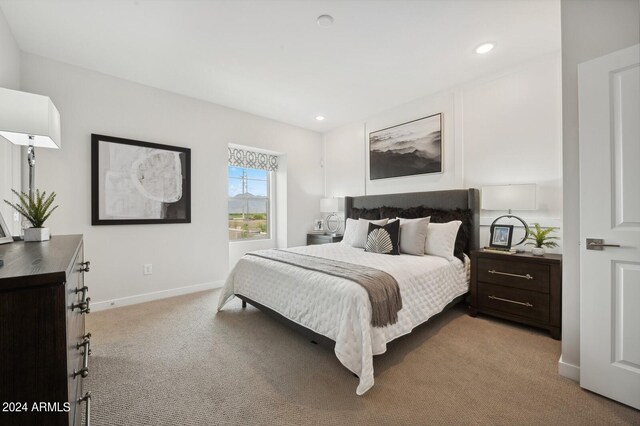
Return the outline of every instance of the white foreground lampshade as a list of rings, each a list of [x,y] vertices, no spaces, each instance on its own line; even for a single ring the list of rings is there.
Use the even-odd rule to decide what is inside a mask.
[[[485,210],[536,210],[536,184],[519,184],[517,185],[502,185],[482,187],[481,198],[481,207]]]
[[[340,211],[339,206],[339,198],[322,198],[320,202],[320,211],[324,213],[331,213]]]
[[[0,135],[14,144],[27,146],[31,144],[36,147],[51,148],[61,148],[60,116],[58,111],[49,97],[30,93],[0,88]]]

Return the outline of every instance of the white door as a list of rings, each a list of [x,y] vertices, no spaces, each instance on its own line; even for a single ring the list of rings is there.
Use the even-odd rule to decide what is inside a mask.
[[[578,68],[579,89],[580,193],[581,202],[580,211],[581,245],[580,260],[581,269],[580,326],[580,383],[582,387],[636,408],[640,410],[640,44],[581,64]],[[598,239],[589,244],[587,239]]]

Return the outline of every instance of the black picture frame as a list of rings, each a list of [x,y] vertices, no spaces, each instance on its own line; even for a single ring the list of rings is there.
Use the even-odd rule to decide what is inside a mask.
[[[91,134],[91,181],[92,225],[125,225],[191,223],[191,150],[187,148],[96,134]],[[130,180],[134,165],[139,163],[135,173],[144,179],[145,170],[157,171],[152,160],[146,163],[142,161],[160,153],[159,151],[167,151],[171,153],[177,153],[173,160],[173,168],[170,172],[178,172],[178,162],[180,175],[176,176],[173,197],[178,197],[176,201],[156,199],[153,193],[148,196],[138,193],[141,186],[145,191],[144,184],[139,180]],[[110,197],[118,202],[111,203],[112,206],[131,205],[137,202],[137,206],[144,204],[143,210],[149,206],[154,212],[147,211],[141,215],[130,210],[123,215],[108,214],[106,210],[107,200],[111,192],[116,194]],[[130,159],[133,164],[130,169],[126,169],[115,171],[105,169],[107,161],[111,167],[111,158],[115,158],[126,166]],[[110,191],[105,188],[109,173],[112,173],[117,184],[110,184],[115,190]],[[124,149],[114,153],[113,149],[122,146],[145,148],[152,151],[129,150]],[[147,157],[139,158],[126,158],[127,151],[139,156],[145,152]],[[111,155],[108,159],[101,157],[101,151],[108,150]],[[171,157],[165,155],[165,163],[170,164]],[[131,203],[127,203],[127,198],[137,198]],[[164,216],[162,217],[143,217],[150,216]],[[136,187],[136,192],[131,186]]]
[[[493,248],[510,249],[512,241],[513,233],[513,225],[506,225],[496,224],[491,226],[490,235],[490,242],[489,246]]]
[[[369,172],[369,180],[374,180],[421,175],[443,173],[443,113],[437,113],[410,121],[370,132],[368,136]]]

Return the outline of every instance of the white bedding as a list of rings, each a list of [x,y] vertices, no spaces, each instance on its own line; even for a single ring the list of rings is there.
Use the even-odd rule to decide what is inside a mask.
[[[279,313],[289,319],[335,341],[335,354],[341,363],[361,379],[355,393],[362,395],[374,385],[373,356],[384,353],[388,342],[411,331],[415,327],[441,311],[452,300],[468,291],[469,275],[469,260],[465,257],[465,264],[456,258],[450,261],[440,257],[403,255],[397,256],[369,253],[344,243],[336,243],[292,248],[286,250],[373,267],[391,274],[399,284],[403,305],[397,324],[381,327],[371,327],[371,307],[367,293],[360,285],[345,279],[254,256],[244,256],[230,273],[219,299],[218,310],[235,294],[243,295]]]

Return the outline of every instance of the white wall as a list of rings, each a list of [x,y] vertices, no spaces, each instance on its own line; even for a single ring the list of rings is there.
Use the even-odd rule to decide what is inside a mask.
[[[228,272],[227,189],[227,144],[231,143],[267,149],[287,154],[288,186],[277,190],[286,192],[288,196],[286,245],[305,245],[306,232],[316,215],[322,190],[321,155],[321,136],[316,133],[256,116],[31,55],[22,54],[22,90],[49,95],[61,113],[63,150],[39,150],[37,177],[37,187],[58,192],[57,202],[60,206],[48,223],[54,234],[81,233],[85,235],[86,258],[92,262],[91,272],[87,277],[93,302],[104,302],[119,298],[118,304],[144,300],[144,294],[156,292],[167,295],[203,288],[224,280]],[[145,141],[189,147],[192,151],[192,224],[106,226],[91,226],[90,149],[91,132]],[[142,276],[144,263],[153,263],[153,275]]]
[[[537,211],[513,211],[530,223],[540,222],[542,226],[561,226],[562,206],[561,86],[561,66],[560,55],[548,56],[498,75],[467,85],[463,88],[464,174],[464,187],[480,187],[498,184],[514,184],[535,183],[537,187]],[[497,211],[483,211],[482,216],[481,241],[489,242],[489,225],[494,218],[506,212]],[[561,252],[560,248],[551,251]]]
[[[561,0],[562,51],[563,145],[563,185],[564,189],[563,236],[565,243],[563,254],[563,275],[562,356],[560,364],[560,373],[575,380],[579,379],[580,351],[580,265],[579,261],[580,211],[580,203],[578,114],[577,64],[640,43],[640,0]]]
[[[536,183],[538,187],[538,210],[529,212],[516,212],[529,222],[540,221],[543,226],[560,226],[562,207],[561,112],[560,53],[542,57],[517,67],[396,107],[360,122],[350,124],[325,134],[323,138],[325,154],[325,196],[335,196],[424,191],[514,183]],[[444,173],[438,174],[369,181],[366,154],[366,136],[369,132],[439,112],[444,114],[443,137]],[[488,226],[493,218],[506,212],[485,212],[482,219],[481,244],[488,244]]]
[[[11,188],[21,190],[21,177],[20,149],[0,136],[0,212],[11,232],[15,235],[19,234],[20,229],[19,222],[14,221],[12,209],[2,201],[6,199],[15,202],[15,197],[11,192]],[[16,90],[20,90],[20,50],[0,9],[0,87]]]

